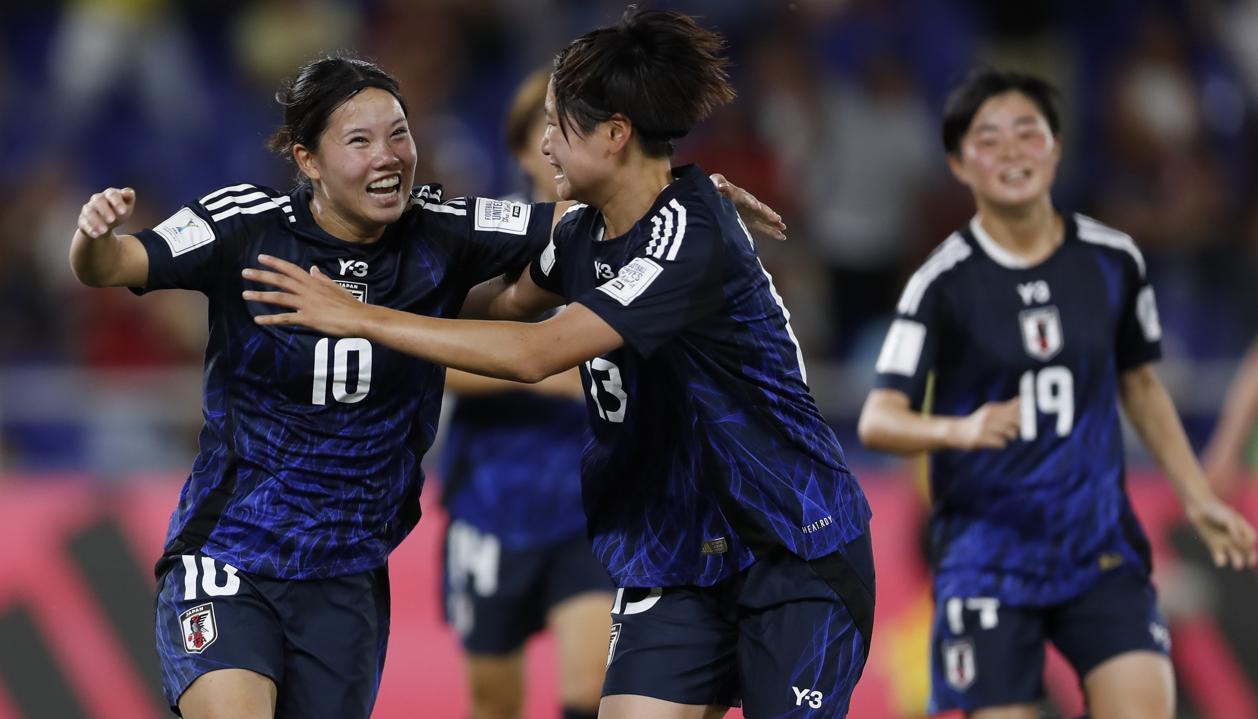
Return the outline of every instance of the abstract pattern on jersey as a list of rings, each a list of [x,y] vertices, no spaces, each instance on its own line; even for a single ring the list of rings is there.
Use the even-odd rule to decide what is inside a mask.
[[[262,187],[239,185],[216,191],[187,206],[164,224],[137,234],[149,254],[150,273],[145,289],[181,288],[202,290],[209,298],[209,334],[204,375],[204,425],[198,455],[170,524],[167,550],[196,550],[257,575],[293,579],[337,576],[377,568],[417,522],[423,475],[419,462],[434,438],[444,376],[443,368],[356,338],[321,337],[306,329],[258,327],[252,317],[278,311],[275,307],[243,301],[241,268],[257,265],[257,254],[265,253],[306,266],[315,265],[362,301],[428,316],[455,317],[472,285],[531,260],[548,240],[552,211],[549,205],[526,206],[481,199],[441,201],[439,186],[416,187],[406,212],[376,243],[347,243],[324,232],[310,216],[308,187],[287,195]]]
[[[933,413],[943,416],[965,416],[987,403],[1021,397],[1021,435],[1002,451],[938,451],[931,456],[931,485],[934,504],[931,526],[937,597],[993,597],[1021,607],[1051,604],[1082,594],[1107,569],[1148,572],[1147,543],[1125,494],[1123,449],[1117,397],[1119,373],[1159,358],[1160,332],[1153,295],[1145,277],[1143,259],[1131,238],[1086,217],[1068,218],[1064,242],[1049,258],[1027,267],[1001,249],[975,222],[943,243],[908,282],[878,361],[877,385],[906,392],[915,408],[923,404],[928,374],[935,373]]]
[[[659,195],[650,211],[624,237],[603,239],[601,214],[589,207],[574,208],[559,225],[554,242],[532,267],[536,283],[589,308],[620,333],[626,345],[583,366],[594,438],[583,459],[583,496],[596,552],[620,586],[709,585],[752,564],[755,551],[778,545],[806,558],[827,554],[863,533],[870,513],[862,492],[845,464],[840,446],[813,403],[787,313],[756,256],[754,245],[730,204],[720,197],[699,168],[678,168],[675,181]]]

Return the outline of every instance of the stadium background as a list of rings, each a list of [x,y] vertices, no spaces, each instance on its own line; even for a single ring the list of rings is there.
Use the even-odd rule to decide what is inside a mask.
[[[64,259],[79,207],[91,193],[111,184],[138,188],[136,228],[150,225],[208,189],[243,180],[287,188],[290,172],[262,148],[279,115],[271,93],[301,61],[322,50],[351,47],[378,60],[401,80],[421,158],[417,180],[438,179],[454,194],[501,195],[521,189],[499,140],[505,107],[517,81],[580,31],[616,19],[624,3],[576,0],[270,0],[106,0],[65,3],[6,0],[0,14],[0,719],[163,716],[151,643],[152,565],[177,491],[195,450],[206,307],[199,296],[165,292],[139,301],[123,290],[93,291],[77,286]],[[1208,435],[1237,361],[1258,323],[1258,2],[985,0],[700,0],[646,5],[684,8],[727,34],[740,98],[681,144],[677,158],[724,172],[785,214],[791,241],[761,246],[808,358],[814,393],[838,432],[874,504],[880,595],[873,655],[854,704],[853,717],[915,717],[924,705],[929,598],[918,537],[923,501],[915,466],[861,451],[854,423],[895,293],[924,254],[973,212],[967,193],[947,176],[936,130],[945,91],[976,62],[1032,70],[1053,79],[1064,91],[1064,161],[1055,196],[1062,209],[1082,211],[1134,234],[1148,260],[1166,333],[1162,372],[1198,448]],[[1258,719],[1258,580],[1214,571],[1187,530],[1168,487],[1133,444],[1131,491],[1158,550],[1156,578],[1172,623],[1183,718]],[[466,707],[454,639],[440,623],[436,581],[440,511],[426,501],[426,517],[392,561],[395,624],[377,717],[461,717]],[[556,716],[549,641],[532,644],[527,718]],[[1057,662],[1048,671],[1055,702],[1069,713],[1079,707],[1071,676]],[[1237,501],[1258,521],[1258,492],[1246,487]]]

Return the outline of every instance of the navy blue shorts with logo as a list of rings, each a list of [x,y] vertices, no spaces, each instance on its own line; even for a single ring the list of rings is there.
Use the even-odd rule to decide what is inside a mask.
[[[1127,571],[1111,571],[1086,593],[1061,604],[1044,607],[1015,607],[1003,605],[993,597],[937,597],[932,644],[932,678],[931,713],[955,709],[968,711],[1011,704],[1038,703],[1045,695],[1043,683],[1046,641],[1051,641],[1070,663],[1081,682],[1091,670],[1106,660],[1130,651],[1170,652],[1167,623],[1157,607],[1155,590],[1146,576]]]
[[[499,655],[513,652],[521,647],[529,637],[544,628],[549,611],[558,604],[579,594],[594,592],[610,593],[615,589],[606,571],[593,556],[591,545],[583,534],[554,545],[518,551],[503,548],[497,537],[456,519],[447,528],[443,566],[446,622],[459,634],[466,652],[479,655]]]
[[[711,587],[679,587],[619,590],[613,608],[613,623],[603,695],[643,695],[677,703],[743,707],[746,717],[826,718],[846,716],[851,696],[865,665],[872,633],[874,601],[874,569],[868,532],[838,552],[807,562],[781,549],[764,554],[750,568]]]
[[[228,668],[246,669],[271,678],[277,686],[276,718],[367,719],[374,704],[383,667],[390,617],[387,569],[321,580],[282,580],[250,575],[200,553],[165,557],[159,567],[156,619],[157,648],[162,670],[165,697],[177,714],[178,700],[195,679],[208,672]]]

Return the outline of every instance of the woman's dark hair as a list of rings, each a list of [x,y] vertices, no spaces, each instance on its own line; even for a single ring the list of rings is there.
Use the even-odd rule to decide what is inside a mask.
[[[283,123],[268,140],[268,148],[291,162],[293,147],[300,144],[315,150],[331,114],[345,102],[366,88],[377,88],[387,91],[396,98],[406,115],[407,109],[396,80],[374,63],[348,55],[337,55],[318,58],[302,66],[294,79],[286,81],[276,93],[275,99],[284,109]]]
[[[1036,76],[1014,72],[1000,71],[990,68],[980,68],[970,74],[968,78],[951,92],[945,104],[942,126],[942,138],[946,152],[954,156],[959,154],[961,141],[972,123],[974,116],[985,101],[992,97],[1012,91],[1021,93],[1034,103],[1045,118],[1054,137],[1059,134],[1060,126],[1057,103],[1061,95],[1056,88],[1046,81]]]
[[[557,55],[552,79],[558,123],[566,138],[569,123],[582,135],[619,112],[629,119],[646,155],[658,158],[672,154],[672,141],[683,136],[718,107],[735,98],[726,69],[728,61],[718,55],[725,44],[720,34],[699,27],[691,17],[671,11],[643,11],[631,5],[617,25],[596,29],[576,39]]]

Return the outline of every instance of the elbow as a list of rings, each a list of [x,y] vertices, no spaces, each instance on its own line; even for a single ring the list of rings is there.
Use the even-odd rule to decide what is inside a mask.
[[[529,384],[536,384],[559,371],[559,369],[553,367],[541,353],[534,351],[527,351],[504,368],[505,377],[514,381]]]
[[[858,420],[857,433],[861,442],[866,448],[877,451],[887,451],[887,447],[884,443],[884,435],[874,414],[866,410],[862,412]]]

